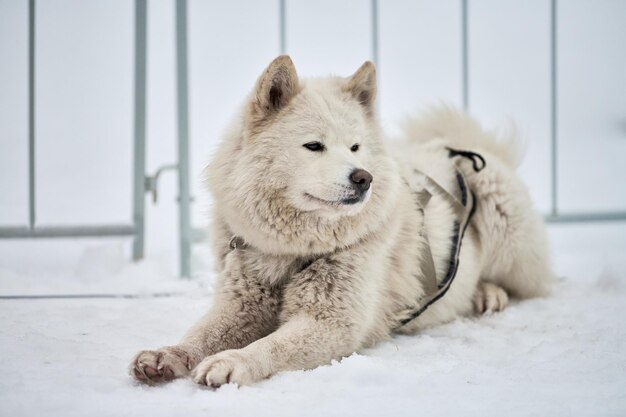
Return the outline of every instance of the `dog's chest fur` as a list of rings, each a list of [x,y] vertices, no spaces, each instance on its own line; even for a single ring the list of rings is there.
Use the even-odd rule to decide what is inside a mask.
[[[253,248],[245,248],[243,249],[234,249],[232,253],[227,256],[235,256],[245,275],[254,279],[267,286],[275,286],[280,285],[291,278],[292,276],[306,268],[310,264],[312,260],[292,255],[274,255],[261,252]]]

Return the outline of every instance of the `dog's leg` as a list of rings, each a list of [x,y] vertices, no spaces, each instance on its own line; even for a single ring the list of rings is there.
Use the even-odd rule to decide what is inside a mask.
[[[220,280],[218,284],[215,305],[198,323],[189,330],[178,345],[165,347],[155,350],[140,351],[130,363],[129,373],[137,380],[145,383],[152,384],[168,381],[175,378],[187,376],[192,369],[204,358],[224,350],[241,348],[258,339],[267,335],[276,328],[278,321],[277,315],[280,302],[280,291],[245,275],[239,264],[234,259],[220,276]]]
[[[480,281],[477,286],[473,301],[476,313],[481,314],[490,314],[494,312],[503,310],[508,303],[509,297],[504,289],[490,282]]]
[[[512,298],[530,298],[548,294],[554,280],[554,274],[550,266],[547,236],[542,217],[533,209],[533,205],[526,187],[511,169],[505,167],[495,159],[487,164],[487,168],[479,173],[468,173],[471,179],[470,183],[478,199],[478,207],[473,219],[474,224],[480,232],[482,248],[485,254],[485,267],[481,275],[505,289]]]
[[[372,288],[367,288],[370,284],[358,274],[359,255],[351,259],[319,259],[304,271],[296,275],[286,287],[284,293],[286,322],[277,330],[268,336],[253,343],[242,349],[225,351],[205,359],[192,371],[192,378],[197,383],[215,387],[231,382],[241,385],[250,384],[282,371],[313,368],[348,355],[362,347],[363,341],[371,334],[377,318],[383,315],[376,307],[377,301],[370,298]]]
[[[216,387],[232,382],[241,385],[247,385],[264,379],[278,372],[291,370],[310,369],[348,355],[357,349],[358,345],[352,343],[351,329],[347,328],[337,328],[333,323],[322,321],[316,321],[314,317],[303,314],[292,318],[275,332],[264,338],[257,341],[242,349],[224,351],[203,360],[192,372],[192,377],[195,383]]]

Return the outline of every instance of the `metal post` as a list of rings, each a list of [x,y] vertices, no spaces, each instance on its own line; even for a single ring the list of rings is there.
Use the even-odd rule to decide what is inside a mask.
[[[135,41],[134,107],[134,159],[133,182],[133,224],[135,232],[133,242],[133,260],[143,259],[144,253],[145,192],[145,134],[146,112],[146,71],[147,21],[147,7],[146,0],[135,0]]]
[[[280,54],[282,55],[286,54],[286,0],[279,0],[279,40]]]
[[[177,99],[178,137],[178,158],[179,202],[180,256],[180,273],[182,277],[190,277],[191,236],[190,217],[189,158],[188,118],[188,114],[187,43],[187,0],[176,0],[176,33]]]
[[[379,42],[378,7],[378,0],[371,0],[371,25],[372,29],[371,33],[372,37],[372,61],[376,66],[379,71]]]
[[[626,212],[623,211],[619,212],[600,212],[566,213],[560,213],[556,215],[549,214],[544,217],[547,222],[552,223],[579,223],[602,222],[611,222],[626,221]]]
[[[29,171],[28,175],[29,183],[29,228],[33,229],[35,225],[35,206],[36,202],[35,197],[35,33],[35,0],[29,0],[28,41],[28,69],[29,73],[28,84],[28,135],[29,139],[28,146],[28,167]]]
[[[551,70],[551,90],[550,94],[551,106],[551,216],[555,217],[558,216],[558,184],[557,180],[558,170],[557,125],[557,34],[557,4],[556,0],[551,0],[551,17],[550,48]]]
[[[468,0],[461,0],[462,15],[461,18],[462,40],[462,101],[464,110],[469,110],[469,73],[468,50]]]
[[[93,225],[74,225],[72,226],[40,226],[33,228],[23,226],[11,227],[4,227],[0,228],[0,238],[26,239],[37,238],[87,238],[102,237],[125,236],[132,236],[136,233],[133,225],[105,225],[101,226]]]

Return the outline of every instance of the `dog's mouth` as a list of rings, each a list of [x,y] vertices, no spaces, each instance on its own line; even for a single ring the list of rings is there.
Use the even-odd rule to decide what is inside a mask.
[[[320,203],[333,207],[349,206],[354,205],[361,202],[365,200],[366,196],[370,193],[366,192],[355,196],[347,197],[337,200],[328,200],[320,198],[308,193],[303,194],[308,199]]]

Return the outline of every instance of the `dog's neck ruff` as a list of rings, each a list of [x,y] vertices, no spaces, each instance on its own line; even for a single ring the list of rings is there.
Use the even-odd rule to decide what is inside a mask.
[[[469,188],[466,179],[460,170],[456,169],[457,192],[450,192],[430,177],[415,168],[414,171],[422,185],[422,190],[415,193],[418,209],[422,214],[423,222],[421,228],[421,235],[425,242],[425,256],[422,265],[424,295],[417,300],[417,305],[405,311],[406,317],[400,321],[396,330],[415,319],[425,311],[434,303],[443,297],[450,287],[458,271],[460,253],[465,232],[475,211],[476,205],[476,196]],[[454,210],[456,217],[453,228],[451,251],[447,271],[442,279],[438,279],[425,225],[426,220],[425,209],[434,191],[444,197]],[[487,165],[484,159],[479,153],[448,148],[450,159],[459,156],[472,160],[474,171],[479,172]]]
[[[423,188],[415,193],[417,207],[422,215],[421,236],[426,243],[424,260],[421,265],[423,278],[424,295],[418,299],[416,305],[405,310],[406,317],[400,321],[396,328],[397,329],[407,324],[419,316],[434,303],[445,295],[455,278],[459,267],[459,259],[464,235],[476,208],[476,198],[473,192],[469,189],[466,179],[460,170],[456,168],[456,179],[458,187],[457,192],[451,192],[421,171],[414,169],[414,173]],[[425,209],[433,193],[443,196],[453,209],[456,216],[453,227],[451,251],[447,271],[441,280],[437,276],[434,261],[428,240],[425,224],[426,220]],[[485,168],[486,162],[480,154],[473,152],[447,148],[449,152],[449,158],[460,156],[472,161],[474,171],[478,172]],[[228,243],[231,250],[250,248],[249,244],[241,237],[234,235]]]

